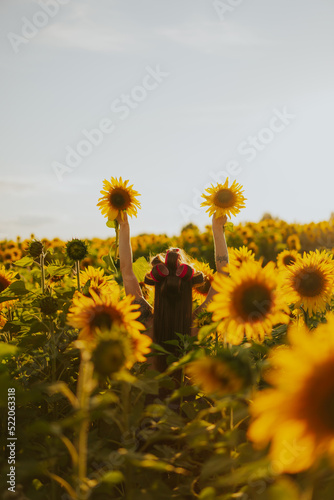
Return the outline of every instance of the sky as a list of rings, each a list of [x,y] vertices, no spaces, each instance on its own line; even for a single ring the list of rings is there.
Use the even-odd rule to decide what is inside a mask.
[[[266,211],[289,222],[327,221],[334,210],[333,194],[334,38],[334,0],[0,0],[1,46],[0,50],[2,111],[0,115],[1,148],[0,153],[0,238],[57,237],[65,239],[114,236],[96,205],[104,179],[114,177],[128,179],[140,193],[141,211],[130,221],[132,234],[150,233],[176,235],[189,221],[202,228],[211,222],[205,209],[200,207],[200,197],[206,188],[228,178],[243,185],[247,205],[231,222],[258,221]]]

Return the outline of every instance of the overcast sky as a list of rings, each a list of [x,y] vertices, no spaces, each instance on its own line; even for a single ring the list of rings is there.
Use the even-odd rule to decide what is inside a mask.
[[[131,181],[141,194],[142,209],[132,222],[132,234],[147,232],[175,234],[190,220],[202,228],[211,221],[203,208],[199,210],[199,196],[207,185],[229,178],[243,184],[247,198],[246,207],[232,222],[257,221],[265,211],[291,222],[326,221],[334,210],[333,127],[334,105],[334,0],[40,0],[0,0],[1,70],[0,90],[3,103],[0,118],[1,148],[0,237],[28,237],[32,232],[38,237],[106,237],[113,234],[96,206],[103,179],[120,176]]]

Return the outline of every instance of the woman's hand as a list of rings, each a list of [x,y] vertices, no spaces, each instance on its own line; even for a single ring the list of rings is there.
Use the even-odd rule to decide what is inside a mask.
[[[212,226],[213,230],[216,229],[223,229],[223,228],[227,221],[227,217],[226,214],[216,218],[215,213],[212,217]]]
[[[121,225],[128,224],[128,216],[126,212],[124,210],[123,214],[123,218],[122,220],[122,216],[121,212],[119,212],[116,218],[116,219],[120,226]]]

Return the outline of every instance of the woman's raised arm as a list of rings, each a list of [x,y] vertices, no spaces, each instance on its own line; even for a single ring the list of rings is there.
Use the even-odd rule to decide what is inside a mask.
[[[136,277],[133,271],[132,264],[132,253],[130,235],[130,230],[127,213],[123,212],[123,221],[120,214],[116,218],[119,224],[119,246],[120,268],[123,280],[126,295],[133,295],[137,299],[143,298],[142,292],[140,286]]]
[[[227,265],[229,261],[228,256],[228,251],[224,233],[224,226],[227,220],[226,215],[216,218],[213,214],[212,221],[212,226],[214,242],[215,256],[215,260],[217,272],[227,275],[229,274],[225,271],[223,271],[223,267]],[[211,286],[204,302],[195,310],[195,314],[197,314],[206,308],[208,304],[212,299],[217,292]]]

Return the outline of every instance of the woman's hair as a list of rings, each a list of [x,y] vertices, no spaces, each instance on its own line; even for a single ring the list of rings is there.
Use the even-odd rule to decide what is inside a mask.
[[[187,264],[187,259],[185,253],[181,250],[177,248],[170,248],[165,255],[160,254],[153,258],[151,262],[153,267],[150,273],[146,274],[145,279],[145,283],[155,286],[154,314],[153,319],[155,343],[161,344],[168,340],[173,340],[177,339],[176,333],[186,334],[190,335],[190,331],[192,322],[192,286],[203,283],[204,278],[202,272],[195,272],[193,268]],[[173,346],[165,345],[167,349],[173,351]]]

